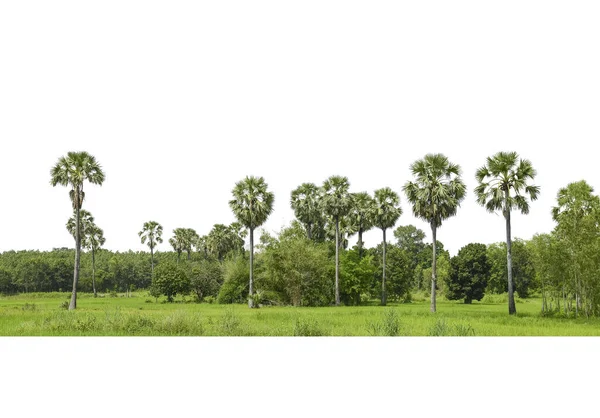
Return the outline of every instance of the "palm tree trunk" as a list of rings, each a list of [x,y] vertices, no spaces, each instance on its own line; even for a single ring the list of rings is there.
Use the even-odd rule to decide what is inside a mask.
[[[338,306],[340,305],[339,281],[339,224],[339,217],[335,217],[336,227],[336,238],[335,269],[335,305]]]
[[[312,225],[311,223],[307,223],[307,238],[310,240],[312,240]]]
[[[432,269],[431,297],[431,301],[430,310],[432,313],[436,313],[436,296],[437,268],[437,262],[436,257],[437,243],[436,238],[437,226],[434,221],[431,225],[432,231],[433,242]]]
[[[359,259],[362,259],[363,247],[363,242],[362,237],[363,231],[361,227],[358,231],[358,243]],[[384,234],[385,236],[385,232],[384,230]]]
[[[507,256],[507,266],[508,288],[508,302],[509,314],[516,314],[516,309],[514,297],[513,275],[512,272],[512,249],[511,234],[510,211],[505,203],[506,232]],[[505,202],[508,202],[508,191],[505,191]]]
[[[253,260],[254,256],[253,245],[253,228],[249,228],[250,236],[250,263],[249,286],[249,293],[248,304],[249,308],[254,308],[253,291]]]
[[[77,195],[80,191],[76,190],[75,204],[76,208],[76,244],[75,259],[74,274],[72,294],[69,306],[69,310],[73,310],[76,309],[77,285],[79,277],[80,259],[81,240],[80,227],[80,215],[79,200]]]
[[[153,277],[154,265],[154,256],[153,247],[151,247],[151,278]]]
[[[95,250],[93,246],[92,248],[92,278],[93,288],[94,298],[98,297],[97,296],[96,286],[95,281]]]
[[[382,229],[383,231],[383,265],[382,286],[381,306],[386,306],[387,299],[386,288],[386,245],[387,247],[386,238],[386,229]]]
[[[187,260],[189,261],[191,258],[191,251],[188,250],[187,253]]]

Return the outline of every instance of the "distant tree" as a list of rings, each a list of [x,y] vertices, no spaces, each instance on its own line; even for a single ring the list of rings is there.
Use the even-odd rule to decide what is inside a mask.
[[[239,222],[249,230],[250,240],[250,261],[249,284],[249,294],[248,303],[250,308],[254,308],[253,279],[254,249],[254,230],[266,222],[267,218],[273,211],[274,197],[273,193],[267,190],[268,186],[263,177],[256,177],[250,176],[237,183],[232,191],[233,198],[229,203],[231,209]]]
[[[348,217],[353,230],[358,233],[358,240],[357,244],[359,257],[362,257],[364,244],[362,239],[363,233],[369,231],[375,226],[374,221],[376,209],[374,200],[367,192],[361,192],[352,194],[352,205]]]
[[[208,235],[202,235],[204,236],[199,236],[199,237],[195,244],[197,251],[201,252],[204,256],[204,258],[208,258]]]
[[[185,238],[186,233],[184,228],[177,228],[173,230],[174,236],[169,239],[169,243],[177,254],[177,265],[180,262],[181,254],[186,248],[186,236]]]
[[[93,291],[94,297],[97,297],[96,282],[96,258],[95,260],[96,251],[104,245],[106,240],[105,241],[103,230],[94,223],[92,223],[86,233],[86,247],[91,251],[92,257],[92,281]]]
[[[305,225],[308,239],[313,239],[313,226],[321,220],[322,214],[319,204],[320,192],[319,188],[314,183],[304,183],[292,191],[290,203],[291,207],[294,211],[296,218]]]
[[[415,182],[407,182],[403,189],[413,207],[413,212],[415,216],[428,222],[432,231],[433,255],[432,259],[431,312],[436,312],[436,259],[437,229],[441,226],[443,221],[455,215],[466,193],[466,188],[460,177],[460,166],[452,163],[443,154],[428,154],[421,160],[416,161],[410,166]]]
[[[169,302],[173,302],[173,298],[178,294],[185,294],[189,292],[190,286],[190,279],[187,275],[185,270],[176,265],[167,262],[165,263],[160,263],[155,270],[155,273],[152,280],[152,287],[157,291],[166,296]]]
[[[516,152],[500,152],[488,158],[485,165],[476,171],[476,179],[478,184],[475,190],[477,197],[477,202],[491,212],[502,211],[506,222],[507,267],[508,279],[508,300],[509,314],[516,314],[516,308],[514,298],[514,286],[513,279],[511,237],[511,210],[516,209],[525,214],[529,214],[529,205],[528,198],[533,201],[538,198],[540,187],[527,183],[535,177],[536,173],[530,161],[521,159]]]
[[[455,300],[464,299],[464,303],[469,304],[474,300],[482,300],[490,273],[490,266],[487,260],[487,245],[471,243],[461,248],[456,256],[452,257],[450,261],[451,269],[447,282],[447,288],[446,297],[451,300]]]
[[[383,264],[382,287],[381,298],[381,305],[385,306],[387,302],[386,287],[386,251],[387,247],[386,230],[393,227],[402,213],[402,210],[400,206],[400,199],[397,193],[396,193],[387,187],[385,188],[379,189],[374,192],[374,203],[375,209],[373,219],[374,225],[381,229],[383,234],[383,258],[382,256]]]
[[[157,222],[153,221],[149,221],[144,223],[143,228],[138,234],[141,239],[141,243],[143,244],[147,242],[148,247],[150,248],[151,254],[151,276],[154,272],[154,250],[158,244],[163,242],[162,237],[163,227]]]
[[[340,264],[340,284],[341,298],[346,305],[360,305],[362,295],[369,293],[371,283],[377,270],[377,264],[375,261],[374,256],[370,254],[360,255],[358,248],[341,253]]]
[[[243,248],[243,239],[237,234],[236,227],[228,226],[221,224],[215,224],[207,236],[206,241],[206,245],[210,254],[217,258],[221,262],[223,262],[225,256],[229,253]]]
[[[335,246],[336,250],[335,255],[335,302],[336,306],[340,306],[339,275],[339,258],[340,236],[340,219],[349,213],[352,203],[352,198],[349,192],[349,182],[346,177],[338,176],[332,176],[323,183],[321,204],[324,212],[332,218],[334,222],[336,231],[335,238]]]
[[[105,175],[100,165],[93,156],[85,152],[70,152],[65,156],[61,157],[51,170],[51,185],[55,186],[59,184],[71,188],[69,193],[76,219],[75,236],[76,245],[75,248],[75,258],[73,287],[69,310],[76,309],[77,289],[77,285],[79,278],[81,247],[82,240],[80,222],[80,213],[85,196],[83,189],[84,182],[87,180],[92,184],[102,185],[105,179]]]

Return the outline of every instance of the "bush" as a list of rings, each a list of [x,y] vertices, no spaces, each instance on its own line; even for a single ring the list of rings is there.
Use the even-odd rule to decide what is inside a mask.
[[[207,297],[216,297],[223,282],[223,274],[221,264],[215,260],[204,259],[192,266],[191,273],[191,289],[195,294],[198,301],[201,302]]]
[[[217,296],[217,300],[219,304],[242,303],[247,301],[249,278],[249,263],[241,257],[229,260],[226,260],[223,265],[224,281]]]
[[[329,334],[319,325],[318,321],[312,318],[305,318],[305,319],[297,317],[295,321],[294,328],[294,336],[325,336]]]
[[[400,335],[400,321],[398,315],[396,311],[392,309],[389,309],[384,312],[382,319],[380,321],[372,322],[368,325],[368,331],[370,335],[377,336],[396,336]]]

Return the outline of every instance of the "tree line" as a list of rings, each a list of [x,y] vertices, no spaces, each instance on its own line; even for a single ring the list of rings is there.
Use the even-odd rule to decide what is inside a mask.
[[[347,236],[358,234],[357,256],[359,264],[367,253],[363,247],[362,234],[369,229],[376,227],[382,230],[380,296],[381,304],[386,305],[388,293],[387,230],[393,228],[402,214],[399,194],[387,187],[376,190],[372,196],[365,192],[351,193],[347,177],[331,176],[319,187],[311,183],[304,183],[291,192],[290,203],[309,243],[334,242],[333,298],[336,305],[341,304],[340,265],[341,259],[347,256]],[[176,269],[181,261],[181,254],[187,253],[187,261],[191,261],[194,248],[203,250],[206,260],[210,249],[213,254],[220,246],[222,255],[217,257],[222,264],[224,252],[231,247],[243,255],[243,240],[248,233],[250,243],[249,250],[247,298],[249,307],[256,306],[254,275],[255,259],[254,232],[267,220],[273,209],[274,196],[263,178],[250,176],[235,184],[229,205],[238,222],[228,226],[216,225],[208,235],[201,237],[191,228],[177,228],[169,242],[177,255]],[[428,223],[432,232],[430,283],[431,312],[436,312],[436,293],[438,289],[438,262],[437,233],[445,220],[456,215],[466,193],[460,166],[451,162],[443,154],[429,154],[409,166],[414,178],[406,182],[402,188],[414,215]],[[540,187],[532,184],[536,174],[530,161],[520,158],[516,152],[500,152],[488,158],[485,163],[476,173],[477,186],[474,190],[477,202],[489,211],[502,213],[506,222],[506,276],[509,314],[516,313],[514,294],[515,288],[511,223],[511,213],[516,210],[527,215],[530,202],[538,198]],[[86,181],[101,185],[106,177],[94,157],[84,152],[72,152],[61,158],[51,170],[51,184],[68,186],[73,209],[73,216],[69,230],[73,233],[75,244],[73,284],[70,309],[75,309],[82,246],[92,252],[92,287],[95,287],[95,251],[105,242],[101,232],[81,207],[85,197],[83,186]],[[594,229],[595,209],[562,207],[559,193],[559,205],[552,210],[558,225],[555,234],[562,243],[568,242],[571,267],[569,274],[575,277],[562,287],[563,296],[562,309],[572,309],[568,298],[575,298],[575,313],[582,309],[588,314],[595,313],[594,276],[585,268],[590,264],[583,254],[588,254],[590,248],[571,236],[582,228]],[[162,228],[156,221],[148,221],[139,233],[142,242],[147,242],[151,253],[151,281],[159,281],[154,270],[154,249],[161,241]],[[543,291],[552,307],[556,306],[556,289],[551,280],[547,279],[549,292]],[[472,248],[464,251],[472,256],[478,251]],[[466,267],[455,264],[453,271],[460,271]],[[468,274],[464,273],[459,275],[464,281]],[[563,225],[570,221],[569,228]],[[264,247],[265,254],[270,247]]]

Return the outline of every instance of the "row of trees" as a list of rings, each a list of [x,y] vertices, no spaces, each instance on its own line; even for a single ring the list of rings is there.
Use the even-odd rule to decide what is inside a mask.
[[[358,260],[365,255],[362,238],[364,232],[374,227],[382,229],[382,253],[381,302],[385,306],[387,298],[387,242],[386,231],[394,226],[402,213],[399,195],[389,188],[377,189],[372,197],[365,192],[351,194],[347,177],[332,176],[319,187],[310,183],[303,184],[292,192],[291,205],[305,229],[308,241],[319,243],[333,239],[335,252],[334,297],[336,305],[340,305],[340,251],[346,248],[348,235],[358,234]],[[216,225],[208,235],[200,236],[191,228],[177,228],[169,242],[177,254],[177,264],[185,251],[189,260],[194,249],[202,251],[206,259],[210,253],[223,262],[225,254],[232,250],[243,253],[243,243],[247,232],[250,242],[248,295],[249,307],[254,305],[254,231],[265,222],[273,209],[274,197],[263,178],[248,177],[235,185],[229,204],[238,221],[231,225]],[[432,232],[431,281],[431,311],[435,313],[438,263],[437,233],[444,220],[455,215],[466,194],[466,188],[462,180],[460,167],[440,154],[428,154],[423,159],[415,161],[410,168],[414,178],[403,186],[403,190],[412,208],[413,214],[429,223]],[[526,214],[529,210],[529,201],[537,199],[540,187],[530,184],[536,174],[530,162],[519,158],[517,154],[500,152],[486,160],[486,164],[476,172],[477,186],[475,190],[477,202],[491,212],[501,211],[506,221],[506,271],[509,313],[515,313],[511,228],[511,212],[517,210]],[[74,212],[69,228],[75,239],[75,255],[73,288],[70,309],[75,309],[82,246],[92,251],[92,284],[94,288],[94,253],[104,242],[101,230],[95,226],[92,216],[81,209],[84,198],[83,185],[86,180],[101,185],[105,178],[101,168],[92,155],[82,153],[70,153],[60,159],[51,171],[51,185],[68,185]],[[574,223],[572,227],[565,227],[564,215],[558,208],[555,217],[560,227],[556,232],[557,237],[570,245],[570,260],[574,266],[572,285],[564,286],[565,300],[569,288],[575,299],[575,312],[585,305],[590,313],[592,304],[590,279],[582,273],[586,264],[583,254],[590,249],[573,238],[565,238],[581,227],[590,227],[592,215],[580,216],[583,223]],[[162,242],[162,228],[157,222],[147,222],[140,233],[142,242],[147,242],[151,253],[151,275],[154,270],[154,254],[156,245]]]

